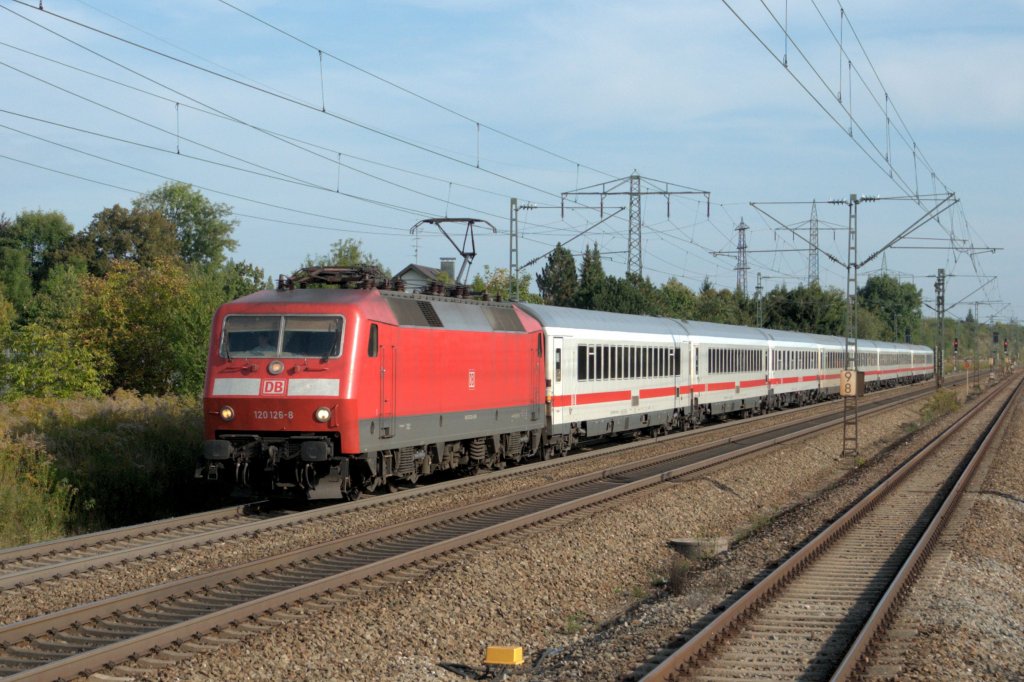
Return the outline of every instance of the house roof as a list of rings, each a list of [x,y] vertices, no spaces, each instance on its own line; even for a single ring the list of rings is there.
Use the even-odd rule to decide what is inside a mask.
[[[400,271],[396,276],[398,278],[403,278],[411,272],[414,272],[429,280],[436,280],[442,272],[440,269],[422,265],[414,264],[410,264]]]

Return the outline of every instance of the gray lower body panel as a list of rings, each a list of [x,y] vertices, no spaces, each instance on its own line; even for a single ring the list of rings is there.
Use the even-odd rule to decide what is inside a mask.
[[[529,431],[544,428],[546,424],[544,404],[537,404],[520,407],[413,416],[400,416],[390,420],[373,419],[359,421],[360,451],[368,452],[486,437],[498,434]],[[390,422],[390,436],[381,438],[381,424]]]

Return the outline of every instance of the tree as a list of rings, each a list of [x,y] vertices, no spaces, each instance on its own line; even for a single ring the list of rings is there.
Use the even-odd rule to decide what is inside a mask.
[[[234,261],[230,260],[225,264],[217,268],[205,268],[204,272],[220,285],[220,296],[217,305],[273,286],[263,269],[244,261]]]
[[[74,228],[62,213],[55,211],[24,211],[17,216],[12,225],[10,237],[28,253],[30,271],[34,287],[38,287],[48,274],[51,268],[67,259],[68,255],[68,246],[74,239]]]
[[[173,227],[181,258],[185,263],[219,265],[226,257],[226,252],[235,250],[237,243],[231,236],[238,221],[230,219],[232,208],[226,204],[212,202],[189,184],[178,182],[169,182],[133,200],[133,209],[142,212],[157,212],[164,216]]]
[[[177,257],[157,260],[144,268],[139,263],[127,260],[115,262],[104,278],[89,277],[84,284],[83,300],[77,325],[81,345],[104,351],[114,362],[109,376],[111,388],[122,388],[152,394],[187,392],[201,386],[205,352],[211,315],[208,305],[201,305],[198,290],[183,263]]]
[[[695,319],[706,321],[741,325],[749,323],[748,317],[743,308],[743,303],[734,290],[728,289],[715,290],[710,278],[705,278],[702,284],[697,301]]]
[[[510,291],[511,277],[507,268],[493,268],[485,264],[483,273],[476,275],[470,285],[470,289],[475,292],[484,291],[493,298],[507,299]],[[517,288],[520,301],[541,303],[540,297],[528,291],[531,277],[529,273],[522,273],[518,279]]]
[[[578,285],[576,268],[574,258],[569,250],[558,243],[549,256],[547,262],[540,273],[536,276],[537,285],[544,303],[549,305],[564,306],[571,306],[575,297]]]
[[[660,293],[653,285],[650,280],[635,273],[630,273],[622,278],[607,275],[600,300],[600,310],[638,315],[661,316],[663,312],[663,305]]]
[[[0,240],[0,292],[19,311],[24,309],[28,304],[32,295],[31,262],[28,254],[25,250],[14,244],[5,244]]]
[[[179,258],[179,251],[173,226],[161,213],[137,208],[129,210],[116,204],[111,208],[105,209],[96,214],[81,238],[89,251],[89,269],[100,276],[105,275],[116,261],[126,260],[148,265],[159,259]]]
[[[4,296],[0,291],[0,342],[11,329],[15,322],[17,313],[14,307]]]
[[[102,349],[81,344],[70,332],[33,322],[14,330],[8,336],[6,353],[0,354],[0,394],[6,401],[26,397],[54,397],[63,398],[80,396],[99,397],[106,386],[104,375],[109,373],[110,360]]]
[[[351,238],[346,238],[334,242],[329,253],[325,255],[313,256],[308,256],[302,267],[325,267],[329,266],[350,267],[361,265],[371,266],[380,270],[384,278],[390,277],[390,271],[382,265],[380,261],[371,254],[363,249],[362,241]]]
[[[801,285],[790,291],[784,286],[777,287],[766,294],[763,303],[765,326],[769,328],[842,336],[845,332],[845,295],[835,288],[823,289],[816,283],[808,285]]]
[[[607,277],[604,271],[598,246],[596,245],[586,247],[580,269],[580,280],[573,302],[574,307],[593,310],[604,310],[607,299]]]
[[[680,319],[693,319],[696,313],[697,305],[697,298],[693,291],[680,282],[673,276],[661,286],[660,295],[665,316]]]
[[[921,291],[910,282],[901,283],[895,277],[883,274],[869,277],[858,293],[860,305],[870,312],[890,330],[888,334],[881,334],[889,340],[902,341],[906,332],[916,330],[920,326],[922,298]]]
[[[83,300],[83,283],[91,275],[66,263],[51,269],[47,277],[42,283],[26,310],[26,318],[45,325],[73,332]]]

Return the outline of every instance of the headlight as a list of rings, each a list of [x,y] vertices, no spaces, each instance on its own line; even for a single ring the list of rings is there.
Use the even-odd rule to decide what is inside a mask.
[[[322,407],[317,409],[314,413],[314,418],[317,422],[324,423],[328,422],[331,416],[331,412],[327,407]]]
[[[219,414],[223,421],[228,422],[232,421],[235,417],[235,412],[233,408],[229,406],[225,406],[220,409]]]
[[[276,375],[281,373],[284,369],[284,363],[279,360],[274,360],[269,363],[268,368],[268,373],[272,375]]]

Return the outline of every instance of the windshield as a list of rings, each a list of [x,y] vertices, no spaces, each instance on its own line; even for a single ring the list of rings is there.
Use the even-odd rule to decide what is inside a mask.
[[[275,357],[284,358],[339,357],[342,347],[343,318],[338,316],[292,315],[286,316],[274,315],[232,315],[225,319],[220,353],[222,357]]]

